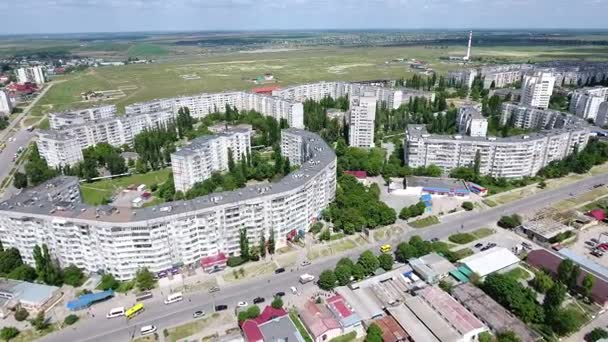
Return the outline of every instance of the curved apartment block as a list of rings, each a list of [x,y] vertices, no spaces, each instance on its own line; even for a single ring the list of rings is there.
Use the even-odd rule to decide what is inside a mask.
[[[236,191],[216,193],[186,201],[178,201],[141,209],[123,208],[108,206],[93,207],[82,203],[77,177],[58,177],[35,188],[28,189],[0,204],[0,239],[5,247],[14,247],[19,250],[25,263],[34,265],[32,251],[35,245],[46,244],[53,256],[63,265],[73,264],[90,272],[104,270],[122,280],[132,279],[139,267],[147,267],[155,273],[179,264],[189,265],[198,263],[201,258],[222,252],[228,255],[239,255],[239,230],[246,228],[251,245],[257,245],[263,233],[267,239],[272,229],[275,233],[276,247],[285,245],[288,234],[307,229],[334,198],[336,187],[336,157],[332,149],[316,134],[298,129],[291,128],[282,131],[282,148],[284,155],[301,168],[275,183],[245,187]]]

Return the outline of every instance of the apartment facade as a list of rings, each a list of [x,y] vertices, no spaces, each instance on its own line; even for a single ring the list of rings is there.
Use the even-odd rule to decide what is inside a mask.
[[[113,105],[104,105],[106,106],[101,106],[78,110],[73,110],[65,112],[53,113],[49,114],[50,129],[59,129],[75,125],[81,125],[90,122],[113,118],[117,115],[117,108]]]
[[[482,115],[480,105],[467,105],[459,108],[457,116],[457,124],[458,130],[460,134],[466,134],[473,137],[485,137],[487,133],[488,126],[488,122],[486,118]]]
[[[35,66],[33,67],[26,67],[17,69],[17,79],[19,83],[26,83],[30,82],[40,85],[44,84],[46,80],[45,77],[44,70],[42,66]]]
[[[36,143],[41,157],[45,159],[48,165],[52,167],[65,166],[72,166],[84,160],[82,150],[78,140],[71,136],[51,131],[42,131],[37,134],[37,141]]]
[[[275,183],[245,187],[234,191],[216,193],[186,201],[179,201],[138,209],[104,206],[94,207],[83,204],[78,197],[78,179],[66,177],[52,179],[50,183],[65,179],[61,192],[55,190],[59,185],[51,186],[47,183],[21,193],[0,204],[0,238],[5,248],[16,247],[27,264],[34,265],[32,251],[35,245],[46,244],[51,254],[63,266],[73,264],[89,272],[106,271],[121,280],[132,279],[139,268],[147,267],[153,272],[167,270],[176,264],[195,265],[204,257],[223,253],[230,256],[239,255],[239,231],[245,227],[251,245],[257,245],[263,233],[267,237],[273,230],[277,249],[285,245],[289,234],[302,230],[306,231],[335,197],[336,183],[336,156],[330,147],[315,133],[299,130],[302,140],[311,145],[312,153],[299,169]]]
[[[370,147],[374,147],[374,126],[376,110],[376,97],[369,93],[364,96],[350,96],[350,106],[348,116],[349,134],[349,146],[366,148]]]
[[[544,129],[562,128],[570,122],[576,121],[574,117],[565,114],[554,110],[544,110],[536,108],[509,103],[503,103],[501,109],[500,125],[505,125],[509,123],[515,127],[526,129],[535,129],[539,130]]]
[[[175,113],[167,111],[158,111],[158,112],[133,115],[117,116],[99,120],[89,121],[82,116],[77,116],[77,120],[85,120],[84,123],[67,126],[63,125],[69,120],[55,118],[55,124],[59,125],[60,129],[45,131],[38,131],[37,135],[39,139],[37,143],[41,156],[44,156],[49,166],[54,167],[62,165],[72,165],[82,160],[82,153],[76,155],[73,150],[63,152],[62,155],[80,156],[80,159],[68,158],[51,158],[50,156],[57,154],[52,150],[54,147],[68,146],[66,140],[71,139],[79,146],[81,150],[102,143],[107,143],[113,146],[118,147],[125,145],[132,145],[134,137],[146,129],[164,125],[175,119]],[[59,160],[71,161],[71,164],[54,164]],[[69,144],[71,150],[75,145]],[[45,157],[49,155],[49,160]]]
[[[550,98],[552,94],[555,81],[555,76],[547,72],[535,72],[532,74],[524,75],[522,83],[520,104],[527,106],[544,109],[548,109]]]
[[[573,92],[570,103],[569,110],[572,113],[584,119],[594,120],[595,121],[602,103],[606,101],[608,94],[608,87],[594,87],[592,88],[584,88]]]
[[[125,110],[127,114],[135,114],[155,112],[160,110],[165,111],[170,111],[176,114],[179,109],[183,107],[188,107],[192,117],[197,118],[204,117],[211,113],[218,112],[224,112],[227,104],[240,110],[254,110],[266,116],[270,116],[274,118],[278,121],[285,119],[290,127],[303,128],[303,107],[302,103],[280,98],[244,92],[225,92],[221,93],[205,93],[192,96],[187,96],[155,100],[143,103],[138,103],[126,106]]]
[[[474,165],[477,152],[480,156],[480,173],[494,177],[517,178],[536,175],[539,170],[554,160],[560,160],[571,154],[576,146],[580,149],[585,147],[589,138],[589,128],[585,125],[573,125],[567,128],[558,129],[525,135],[506,138],[489,137],[485,138],[459,135],[450,136],[429,134],[424,125],[409,125],[406,132],[404,157],[407,165],[413,168],[423,166],[437,165],[447,174],[454,168]]]
[[[228,170],[229,162],[229,153],[231,153],[234,161],[238,161],[251,153],[251,129],[234,127],[216,135],[212,135],[202,136],[191,141],[189,145],[176,152],[171,154],[171,164],[173,173],[173,177],[176,191],[186,192],[196,184],[210,178],[213,173],[220,172]]]
[[[9,96],[7,92],[1,89],[0,90],[0,114],[4,114],[9,115],[12,111],[13,106]]]

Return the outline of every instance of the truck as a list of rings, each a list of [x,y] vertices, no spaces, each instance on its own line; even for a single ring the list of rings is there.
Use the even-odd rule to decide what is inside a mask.
[[[300,274],[299,281],[301,284],[305,284],[314,280],[315,278],[313,275],[307,274],[306,273],[301,275]]]

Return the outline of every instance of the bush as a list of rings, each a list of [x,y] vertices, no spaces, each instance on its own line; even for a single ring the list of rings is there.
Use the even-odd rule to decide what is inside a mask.
[[[77,315],[71,314],[67,316],[66,316],[64,320],[64,324],[69,325],[71,325],[75,323],[79,320],[79,317]]]
[[[119,281],[115,279],[114,275],[108,274],[104,274],[101,279],[101,281],[97,288],[104,291],[112,289],[113,290],[115,290],[121,285]]]
[[[590,332],[585,335],[584,340],[587,342],[595,342],[599,340],[604,338],[608,338],[608,331],[602,328],[595,328]]]
[[[232,256],[234,257],[229,257],[227,261],[227,266],[232,267],[236,267],[241,265],[245,263],[246,261],[246,260],[239,256]]]
[[[13,327],[3,327],[0,331],[0,338],[6,341],[8,341],[16,337],[20,332],[17,328]]]
[[[275,309],[279,309],[283,307],[283,300],[279,297],[275,297],[271,303],[271,307]]]
[[[467,233],[455,233],[457,234],[450,235],[448,239],[450,241],[454,243],[461,244],[466,244],[471,242],[475,240],[475,236],[471,234]]]
[[[512,229],[517,227],[522,224],[521,223],[521,218],[516,214],[509,216],[502,216],[497,223],[498,226],[507,229]]]
[[[259,316],[260,314],[260,308],[256,305],[252,305],[245,310],[238,313],[238,322],[241,323],[249,319],[253,319]]]
[[[74,287],[78,287],[82,285],[84,283],[85,277],[82,270],[77,267],[78,266],[73,265],[69,265],[69,266],[64,269],[63,268],[63,273],[64,283],[68,285],[70,285]]]
[[[321,289],[326,290],[330,290],[334,288],[336,286],[337,278],[335,274],[332,270],[324,270],[319,276],[318,285]]]
[[[467,211],[470,211],[474,209],[474,205],[473,203],[469,201],[466,201],[462,203],[461,207]]]
[[[20,322],[25,320],[29,316],[29,312],[23,308],[18,308],[14,315],[15,319],[15,320]]]

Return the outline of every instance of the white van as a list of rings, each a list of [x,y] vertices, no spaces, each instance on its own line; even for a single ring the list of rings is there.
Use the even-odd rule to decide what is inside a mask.
[[[166,300],[164,302],[165,304],[169,304],[181,301],[183,300],[183,296],[181,292],[177,292],[168,296]]]
[[[141,335],[145,335],[150,334],[156,332],[157,329],[156,326],[152,325],[146,325],[148,326],[143,326],[140,331],[141,333]]]
[[[108,319],[117,317],[126,315],[125,314],[125,308],[123,307],[118,307],[110,310],[110,311],[106,316]]]

